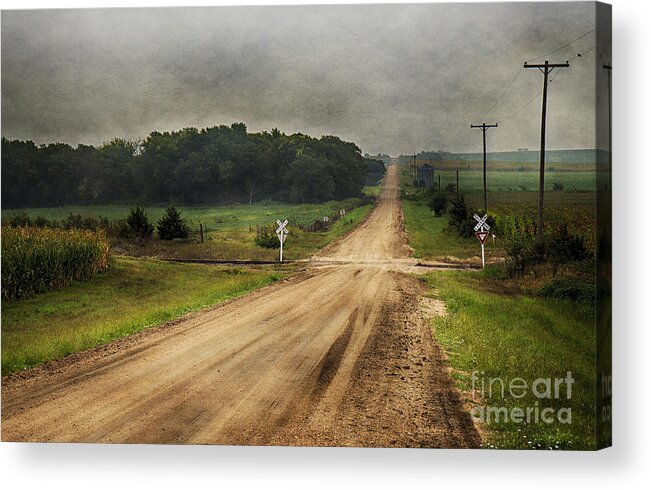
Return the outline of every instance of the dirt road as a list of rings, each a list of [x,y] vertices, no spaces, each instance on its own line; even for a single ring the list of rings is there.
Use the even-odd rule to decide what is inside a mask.
[[[348,236],[324,250],[306,272],[222,306],[190,316],[173,325],[159,327],[3,380],[2,397],[2,440],[173,443],[463,447],[477,446],[480,442],[471,420],[463,411],[440,350],[433,341],[420,306],[421,282],[401,271],[410,260],[402,231],[396,167],[390,167],[380,202],[367,220]]]

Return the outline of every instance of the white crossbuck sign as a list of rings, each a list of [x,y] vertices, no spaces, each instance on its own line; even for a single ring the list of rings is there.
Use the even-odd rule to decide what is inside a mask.
[[[486,223],[488,216],[486,213],[482,218],[478,214],[474,214],[474,218],[477,222],[474,228],[475,234],[480,242],[481,246],[482,270],[485,265],[485,258],[484,245],[486,238],[488,234],[488,230],[490,230],[490,226]]]
[[[278,218],[276,221],[278,225],[278,227],[276,230],[276,234],[278,235],[282,234],[286,234],[289,232],[286,228],[287,224],[288,224],[288,220],[284,220],[282,223]]]
[[[476,226],[475,224],[474,230],[477,231],[486,231],[490,230],[490,226],[486,223],[488,216],[486,213],[483,217],[479,217],[479,215],[475,214],[473,215],[474,219],[478,222]]]
[[[289,232],[286,227],[288,223],[288,219],[281,222],[278,218],[275,222],[278,224],[278,228],[276,229],[276,233],[278,237],[280,244],[280,263],[283,259],[283,245],[285,241],[286,237]]]

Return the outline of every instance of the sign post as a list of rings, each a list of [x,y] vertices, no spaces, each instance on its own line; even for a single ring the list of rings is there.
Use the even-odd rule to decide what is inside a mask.
[[[474,218],[477,222],[474,228],[475,234],[481,245],[482,269],[485,267],[485,243],[489,234],[490,226],[486,222],[488,217],[487,213],[482,217],[476,214],[474,214]]]
[[[278,224],[278,228],[276,229],[276,233],[278,237],[280,245],[280,262],[284,261],[283,260],[283,245],[287,235],[289,232],[286,227],[288,223],[288,219],[281,222],[278,218],[275,222]]]

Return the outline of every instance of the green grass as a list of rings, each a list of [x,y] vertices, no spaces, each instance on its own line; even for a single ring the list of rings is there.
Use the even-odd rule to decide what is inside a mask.
[[[151,240],[143,242],[123,239],[112,239],[114,253],[137,256],[155,256],[169,258],[237,260],[277,260],[279,253],[277,249],[269,249],[257,246],[254,241],[256,234],[256,226],[246,226],[225,231],[209,231],[205,236],[205,242],[201,243],[196,240],[184,241],[173,241]],[[372,205],[368,204],[354,209],[347,213],[344,218],[334,222],[327,231],[315,232],[305,231],[294,225],[288,225],[289,234],[284,245],[284,258],[288,260],[304,259],[312,255],[331,241],[351,230],[365,218],[372,209]],[[275,223],[268,222],[263,223],[271,229],[275,228]]]
[[[593,307],[568,301],[521,295],[519,292],[505,289],[502,281],[491,279],[489,271],[485,273],[457,272],[436,272],[429,274],[427,278],[432,294],[445,302],[448,315],[432,320],[434,336],[449,354],[449,362],[459,388],[470,395],[472,391],[472,373],[476,371],[479,380],[484,379],[487,385],[491,378],[499,378],[508,384],[514,378],[523,378],[529,385],[538,378],[562,378],[570,371],[574,380],[571,399],[567,401],[563,387],[560,400],[537,399],[529,390],[523,398],[517,399],[507,395],[501,399],[498,380],[494,385],[496,389],[493,398],[476,396],[483,406],[508,407],[534,407],[538,401],[540,409],[570,407],[572,412],[571,424],[553,423],[533,423],[527,424],[501,421],[487,424],[488,435],[487,446],[501,448],[594,449],[595,431],[595,352],[594,313]],[[478,380],[474,387],[481,386]]]
[[[234,231],[275,222],[276,219],[289,219],[292,224],[299,224],[306,226],[325,215],[331,216],[341,208],[350,206],[359,199],[353,199],[342,201],[331,201],[320,204],[291,204],[272,202],[262,202],[251,205],[242,204],[223,206],[208,206],[194,207],[178,206],[192,229],[198,229],[200,222],[210,230],[221,231]],[[50,208],[2,209],[2,221],[22,211],[32,218],[39,216],[52,220],[62,220],[72,213],[79,214],[83,217],[94,217],[101,216],[113,220],[122,219],[128,216],[131,207],[124,205],[86,206],[74,206]],[[155,223],[162,217],[165,211],[165,207],[154,206],[145,208],[149,220]]]
[[[414,256],[417,258],[433,260],[450,261],[473,258],[480,261],[481,251],[479,243],[475,238],[463,239],[456,234],[446,231],[448,224],[448,217],[436,217],[426,204],[421,201],[406,201],[402,202],[405,227],[410,245],[414,250]],[[487,256],[490,257],[492,252],[495,252],[489,239],[486,246]]]
[[[290,234],[285,245],[284,257],[289,260],[309,257],[331,241],[347,232],[365,218],[372,208],[370,204],[359,206],[361,199],[350,199],[343,201],[332,201],[321,204],[306,204],[258,203],[251,206],[243,205],[181,208],[184,217],[188,220],[192,233],[191,239],[186,241],[171,241],[151,240],[143,242],[111,237],[112,251],[124,255],[175,258],[232,260],[276,260],[279,251],[256,246],[254,240],[258,226],[275,227],[275,219],[288,219]],[[91,217],[102,216],[113,220],[125,218],[129,211],[129,206],[72,206],[57,208],[41,208],[18,210],[3,210],[3,220],[22,210],[32,218],[42,216],[50,220],[61,220],[73,213]],[[334,217],[342,207],[349,210],[344,219],[335,222],[327,232],[309,232],[301,230],[299,226],[308,226],[324,216]],[[150,221],[155,222],[164,214],[164,207],[145,208]],[[198,241],[199,222],[204,225],[205,239],[204,244]]]
[[[375,197],[379,196],[380,193],[382,188],[382,184],[380,182],[380,184],[373,186],[365,186],[363,190],[364,195],[368,196]]]
[[[496,191],[487,193],[487,201],[489,212],[498,212],[502,213],[517,212],[526,209],[537,212],[539,195],[538,191]],[[575,192],[571,191],[547,191],[544,196],[545,210],[554,209],[579,208],[595,212],[595,192],[579,191]],[[483,208],[483,192],[479,191],[472,191],[463,193],[468,206],[472,208]]]
[[[487,188],[491,191],[537,191],[539,184],[539,173],[532,171],[495,171],[487,170]],[[576,171],[552,172],[547,171],[545,178],[545,190],[551,192],[555,182],[563,185],[565,191],[594,191],[596,187],[596,176],[595,172]],[[459,185],[461,192],[483,190],[483,171],[469,169],[459,171]],[[448,183],[456,183],[456,172],[451,170],[435,171],[435,182],[438,186],[438,175],[441,174],[441,188],[444,189]]]
[[[109,270],[83,282],[76,282],[64,289],[45,293],[30,299],[11,302],[3,301],[2,308],[2,375],[99,345],[175,318],[190,311],[200,309],[243,294],[266,285],[284,276],[283,271],[230,268],[188,264],[167,263],[155,260],[113,257]]]

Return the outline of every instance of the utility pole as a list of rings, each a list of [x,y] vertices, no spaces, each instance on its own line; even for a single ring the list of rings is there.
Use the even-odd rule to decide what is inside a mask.
[[[459,171],[457,168],[456,173],[456,195],[458,199],[459,193]]]
[[[416,161],[416,155],[414,152],[413,159],[414,178],[414,185],[417,186],[418,186],[418,175],[417,173],[418,169]]]
[[[524,63],[524,68],[537,68],[544,74],[542,105],[541,135],[540,156],[539,198],[538,213],[538,219],[537,242],[542,244],[543,236],[543,219],[544,197],[544,182],[545,160],[545,146],[546,124],[547,102],[547,97],[549,78],[549,74],[556,68],[566,68],[570,66],[568,61],[564,63],[551,64],[546,60],[544,64],[532,64]]]
[[[484,203],[484,213],[487,213],[487,182],[486,169],[487,165],[486,163],[487,159],[486,152],[486,133],[487,129],[492,128],[497,128],[499,124],[489,124],[483,123],[480,125],[475,125],[471,124],[470,128],[478,128],[482,130],[483,136],[483,181]]]
[[[612,65],[604,63],[603,68],[607,70],[608,80],[608,89],[609,111],[609,168],[609,188],[612,192],[612,94],[611,79]]]

